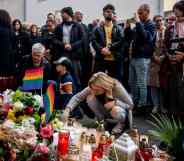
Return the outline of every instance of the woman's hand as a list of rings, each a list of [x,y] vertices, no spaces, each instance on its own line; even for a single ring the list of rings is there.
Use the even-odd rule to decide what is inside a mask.
[[[105,104],[104,103],[104,107],[107,109],[105,110],[111,110],[115,105],[115,101],[110,101]]]
[[[66,107],[62,115],[62,119],[63,121],[67,121],[69,117],[70,113],[70,108],[68,107]]]

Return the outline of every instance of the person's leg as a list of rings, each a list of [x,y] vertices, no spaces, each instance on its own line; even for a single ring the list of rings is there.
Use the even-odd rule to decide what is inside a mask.
[[[135,67],[137,78],[137,82],[136,84],[139,90],[139,98],[138,105],[139,107],[144,106],[148,105],[147,104],[147,84],[148,76],[148,72],[150,61],[150,59],[139,58],[141,59],[136,59]]]
[[[73,70],[71,73],[74,80],[74,84],[75,83],[77,88],[77,92],[81,90],[81,79],[80,81],[81,75],[81,65],[79,60],[72,60]]]
[[[151,87],[151,95],[154,107],[153,108],[152,112],[154,113],[158,112],[158,111],[160,104],[160,88],[156,87]]]
[[[81,76],[81,84],[83,90],[86,86],[87,88],[88,82],[92,74],[92,56],[90,52],[87,54],[86,52],[86,56],[81,62],[81,71],[82,69]]]
[[[94,113],[88,105],[86,101],[82,101],[84,102],[81,102],[79,106],[83,113],[84,114],[88,117],[92,119],[96,118],[95,117],[95,114]]]
[[[123,75],[122,73],[123,77],[123,82],[122,80],[124,87],[125,85],[126,90],[130,91],[130,88],[128,83],[129,73],[129,69],[130,61],[128,60],[126,61],[124,61],[123,64],[123,73],[122,71]]]
[[[115,69],[114,74],[115,72],[115,78],[121,82],[122,84],[123,78],[123,60],[119,59],[121,60],[115,61]]]
[[[116,76],[116,67],[115,69],[116,65],[116,62],[114,61],[104,61],[104,69],[105,73],[106,73],[110,76],[114,78],[118,78]]]
[[[135,67],[135,59],[133,59],[130,61],[129,72],[129,78],[128,82],[130,87],[130,91],[133,99],[134,104],[137,105],[139,96],[138,95],[138,87],[136,86],[137,78]]]
[[[105,111],[102,109],[104,109],[102,104],[97,100],[95,96],[91,95],[88,96],[86,101],[88,106],[93,112],[99,121],[100,120],[104,120],[105,116]]]
[[[94,66],[93,74],[94,73],[101,72],[105,72],[105,65],[103,60],[96,60]]]

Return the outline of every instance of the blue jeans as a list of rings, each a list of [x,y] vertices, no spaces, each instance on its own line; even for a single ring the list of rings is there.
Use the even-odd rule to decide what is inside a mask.
[[[130,61],[129,72],[129,82],[131,93],[132,94],[134,103],[138,106],[146,106],[147,104],[147,89],[148,71],[150,63],[150,59],[140,58],[134,58]]]
[[[152,96],[153,105],[158,107],[159,106],[161,105],[161,93],[160,88],[156,87],[151,87],[151,98]]]

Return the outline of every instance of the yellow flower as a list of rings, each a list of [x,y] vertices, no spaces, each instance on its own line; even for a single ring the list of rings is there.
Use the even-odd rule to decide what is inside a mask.
[[[7,119],[11,120],[15,122],[16,120],[16,118],[14,112],[11,110],[9,110],[8,114]]]
[[[29,117],[25,115],[21,115],[23,116],[19,116],[17,119],[17,122],[23,122],[21,121],[25,119]]]
[[[44,124],[46,121],[46,114],[45,113],[41,115],[41,124]]]

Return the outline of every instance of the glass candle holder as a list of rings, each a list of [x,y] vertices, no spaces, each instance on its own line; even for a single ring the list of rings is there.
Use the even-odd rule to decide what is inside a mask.
[[[69,148],[69,138],[70,136],[69,131],[65,130],[61,130],[63,131],[60,131],[58,141],[58,155],[62,157],[63,157],[67,156]]]

